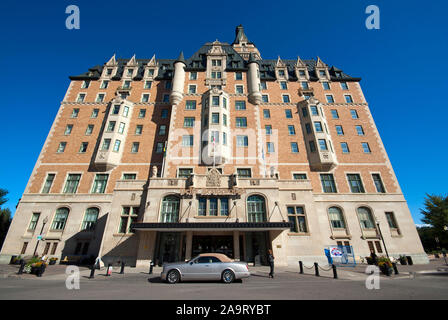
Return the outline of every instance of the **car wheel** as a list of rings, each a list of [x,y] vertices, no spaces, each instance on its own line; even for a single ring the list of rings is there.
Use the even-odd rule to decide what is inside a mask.
[[[166,278],[168,283],[173,284],[178,283],[180,279],[180,275],[178,271],[176,270],[173,270],[169,271]]]
[[[234,273],[230,270],[225,270],[222,274],[222,281],[225,283],[232,283],[234,281],[235,277]]]

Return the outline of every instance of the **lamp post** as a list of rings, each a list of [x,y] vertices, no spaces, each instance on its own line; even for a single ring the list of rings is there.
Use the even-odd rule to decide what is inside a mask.
[[[380,234],[381,239],[383,243],[383,247],[384,246],[387,258],[389,259],[389,257],[386,245],[385,246],[385,242],[381,231],[380,224],[379,220],[375,217],[375,221],[379,232]]]
[[[39,237],[40,236],[42,236],[43,230],[45,225],[48,221],[48,217],[45,217],[43,221],[43,223]],[[33,255],[34,257],[36,254],[39,243],[40,239],[38,238],[35,249]]]

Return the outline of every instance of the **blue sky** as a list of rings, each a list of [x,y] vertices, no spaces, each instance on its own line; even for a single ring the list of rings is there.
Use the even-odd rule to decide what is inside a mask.
[[[2,1],[0,5],[0,29],[1,35],[0,66],[2,155],[0,159],[0,187],[10,190],[7,206],[14,212],[16,203],[22,194],[69,83],[68,76],[82,73],[92,66],[105,63],[115,52],[118,57],[129,58],[134,54],[139,58],[149,58],[155,53],[158,58],[175,58],[182,49],[187,57],[192,55],[203,43],[217,39],[224,42],[233,42],[235,26],[243,24],[247,35],[258,47],[264,59],[273,59],[279,55],[285,59],[321,57],[327,64],[337,66],[350,75],[362,77],[361,84],[402,189],[416,223],[420,223],[420,211],[425,193],[447,193],[447,170],[443,167],[447,162],[446,123],[448,119],[448,107],[444,97],[448,91],[447,62],[448,52],[447,2],[354,0],[326,1],[234,1],[217,2],[207,1],[112,1]],[[80,7],[80,30],[65,29],[65,9],[70,3]],[[365,26],[365,8],[372,3],[380,8],[380,30],[368,30]]]

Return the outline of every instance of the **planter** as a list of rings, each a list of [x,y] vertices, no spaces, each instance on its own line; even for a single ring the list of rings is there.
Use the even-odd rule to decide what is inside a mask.
[[[49,263],[49,265],[55,265],[57,260],[50,260]]]
[[[411,265],[413,265],[413,262],[411,256],[406,256],[408,264]]]
[[[381,272],[385,275],[388,276],[390,276],[393,272],[393,268],[388,267],[387,265],[384,265],[380,267]]]
[[[31,269],[30,274],[36,274],[37,276],[37,273],[40,268],[41,267],[33,267],[32,265]]]
[[[400,258],[399,260],[401,265],[407,265],[407,260],[404,258]]]

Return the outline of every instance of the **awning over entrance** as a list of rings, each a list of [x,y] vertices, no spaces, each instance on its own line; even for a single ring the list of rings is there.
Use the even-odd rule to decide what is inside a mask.
[[[218,230],[223,231],[234,231],[238,230],[243,231],[256,231],[279,230],[285,230],[292,227],[292,223],[288,222],[193,222],[181,222],[179,223],[135,223],[131,226],[134,230],[159,231],[190,231],[194,230],[201,231],[214,231]]]

